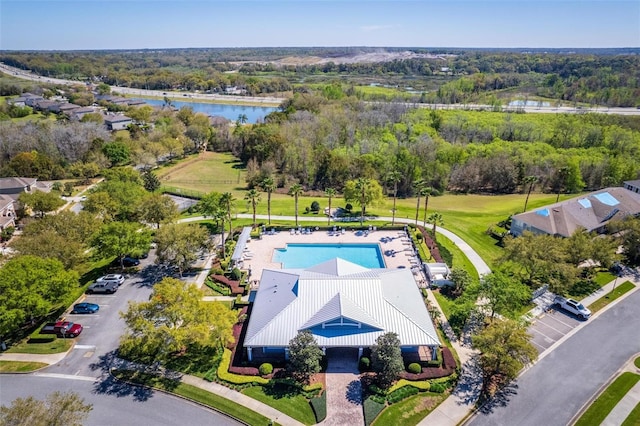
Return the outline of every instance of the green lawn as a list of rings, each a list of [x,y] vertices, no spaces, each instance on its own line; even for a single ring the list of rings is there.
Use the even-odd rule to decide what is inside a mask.
[[[270,420],[266,417],[219,395],[213,394],[202,389],[186,384],[177,382],[172,380],[168,381],[155,376],[138,372],[119,370],[111,372],[116,378],[140,384],[173,393],[198,402],[251,425],[270,425]]]
[[[634,365],[638,368],[640,368],[640,357],[636,358],[634,361]]]
[[[57,338],[53,335],[40,335],[37,330],[29,338],[18,344],[12,346],[5,352],[10,353],[44,354],[52,354],[65,352],[69,350],[73,343],[73,339],[69,339]]]
[[[625,281],[625,282],[616,287],[615,289],[603,296],[598,299],[588,306],[592,313],[594,313],[602,309],[609,304],[626,293],[630,291],[635,288],[635,285],[629,281]]]
[[[640,375],[629,372],[624,372],[613,382],[606,389],[589,407],[575,424],[575,426],[587,426],[600,425],[611,411],[626,394],[640,379]]]
[[[0,361],[0,373],[31,372],[47,366],[49,365],[45,363],[35,362],[11,361]]]
[[[297,420],[306,425],[312,425],[316,423],[313,411],[307,399],[302,394],[292,395],[280,395],[276,394],[272,395],[267,394],[268,390],[264,387],[260,386],[253,386],[243,390],[242,393],[266,404]]]
[[[502,250],[497,241],[485,233],[488,228],[514,214],[521,212],[524,206],[525,194],[493,195],[463,194],[446,194],[429,198],[429,212],[438,212],[442,214],[445,228],[453,232],[470,244],[491,267],[495,267]],[[251,214],[251,209],[243,199],[246,191],[245,170],[235,158],[229,154],[207,152],[196,156],[192,156],[173,165],[161,168],[157,173],[163,185],[206,193],[213,190],[233,193],[236,199],[235,214]],[[271,209],[272,216],[291,216],[295,214],[293,197],[286,194],[277,192],[272,194]],[[306,195],[299,197],[299,222],[305,225],[305,207],[310,206],[313,201],[318,201],[322,209],[328,206],[328,200],[321,192],[316,195]],[[411,219],[415,217],[416,198],[397,199],[397,218]],[[528,211],[555,202],[556,194],[533,194],[529,198]],[[389,198],[377,206],[371,206],[367,208],[369,215],[390,217],[393,200]],[[261,193],[261,200],[257,207],[257,214],[267,214],[267,193]],[[345,206],[345,200],[340,196],[332,199],[332,207]],[[576,195],[562,195],[560,200],[568,199]],[[325,217],[321,213],[313,217]],[[278,225],[277,221],[272,221],[272,225]],[[314,221],[308,225],[318,225]]]
[[[448,395],[446,394],[438,394],[427,392],[415,395],[390,406],[385,409],[381,413],[372,424],[374,426],[399,425],[408,426],[417,424],[442,402]]]

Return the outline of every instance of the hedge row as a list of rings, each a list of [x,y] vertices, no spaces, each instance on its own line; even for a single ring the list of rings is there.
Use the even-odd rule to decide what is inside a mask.
[[[393,386],[389,388],[388,393],[391,393],[403,387],[407,386],[411,386],[416,388],[422,391],[429,391],[431,382],[429,381],[410,381],[403,379],[399,379]]]
[[[311,398],[309,402],[314,413],[317,423],[322,422],[326,417],[326,392],[322,392],[318,397]]]
[[[376,418],[385,407],[385,403],[380,403],[372,399],[372,397],[369,397],[364,400],[363,406],[365,425],[370,426]]]
[[[393,404],[411,396],[418,394],[421,391],[417,388],[410,385],[404,386],[388,394],[387,398],[388,404]],[[439,384],[435,386],[440,386]]]
[[[267,384],[270,380],[257,376],[252,376],[236,374],[229,372],[229,369],[231,361],[232,351],[225,349],[219,366],[217,370],[217,375],[219,379],[232,384],[242,385],[243,384]]]

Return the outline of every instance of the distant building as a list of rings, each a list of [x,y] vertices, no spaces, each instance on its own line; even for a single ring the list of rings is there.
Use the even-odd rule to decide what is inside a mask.
[[[82,108],[74,109],[70,114],[70,118],[74,120],[81,120],[85,115],[97,112],[96,108],[92,107],[80,107]]]
[[[622,186],[626,189],[636,193],[640,193],[640,180],[634,180],[630,181],[625,181]]]
[[[0,230],[3,230],[9,227],[15,227],[15,212],[14,199],[8,196],[4,195],[0,195]]]
[[[121,114],[112,114],[104,116],[104,123],[107,129],[111,131],[123,130],[128,129],[126,128],[134,122],[131,118]]]
[[[625,187],[614,187],[601,190],[513,216],[511,226],[510,233],[519,237],[523,232],[527,231],[537,234],[544,234],[569,237],[579,228],[583,228],[588,231],[604,232],[606,226],[612,219],[620,219],[630,215],[635,216],[640,215],[640,195],[638,188],[640,181],[625,182]]]
[[[0,194],[16,196],[23,192],[31,192],[36,189],[37,182],[37,178],[10,177],[0,178]]]
[[[359,357],[364,350],[374,345],[378,337],[388,332],[397,333],[403,354],[432,360],[440,341],[410,269],[369,269],[339,258],[331,260],[306,269],[263,270],[251,312],[243,345],[250,361],[260,358],[288,359],[288,343],[301,330],[310,330],[323,352],[331,348],[356,349]]]

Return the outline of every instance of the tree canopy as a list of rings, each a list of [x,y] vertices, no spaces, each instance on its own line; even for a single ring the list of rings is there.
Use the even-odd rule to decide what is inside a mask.
[[[77,272],[65,270],[64,266],[59,260],[50,258],[45,259],[30,255],[13,257],[0,268],[0,335],[5,334],[28,321],[37,319],[46,315],[60,303],[71,290],[78,287],[78,281],[79,277]]]
[[[311,332],[308,330],[301,330],[295,337],[290,340],[288,348],[289,354],[288,366],[289,370],[296,379],[307,384],[311,376],[316,373],[320,372],[321,368],[320,362],[322,358],[323,354]]]
[[[202,253],[210,248],[211,243],[210,236],[207,229],[197,224],[169,224],[159,229],[156,233],[156,240],[157,246],[156,253],[158,263],[163,263],[178,268],[180,275],[194,263]]]
[[[9,405],[0,407],[0,424],[6,425],[25,426],[82,426],[93,408],[92,404],[85,404],[84,399],[78,394],[74,392],[68,392],[64,393],[56,391],[47,396],[44,400],[38,400],[31,396],[24,398],[18,398]]]
[[[222,303],[202,301],[202,294],[196,286],[173,278],[164,278],[161,282],[157,283],[149,300],[145,302],[129,302],[128,311],[121,313],[128,329],[121,338],[120,349],[124,356],[149,364],[157,362],[161,363],[187,352],[195,346],[210,346],[221,348],[233,341],[232,327],[236,320],[235,313],[226,305]]]
[[[95,250],[96,254],[99,258],[105,258],[115,256],[120,260],[120,265],[124,270],[123,259],[125,255],[137,255],[148,252],[150,247],[152,237],[150,230],[143,225],[133,222],[111,222],[102,226],[95,236],[92,245]]]
[[[376,374],[376,380],[381,388],[386,389],[397,379],[404,368],[400,345],[400,341],[397,334],[392,332],[388,332],[380,336],[376,339],[376,344],[371,349],[371,364],[373,369]]]

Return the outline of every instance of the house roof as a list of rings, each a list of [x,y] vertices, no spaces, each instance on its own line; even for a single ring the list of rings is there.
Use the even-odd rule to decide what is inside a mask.
[[[512,216],[513,220],[520,222],[551,235],[569,236],[579,228],[583,228],[590,231],[600,228],[610,221],[615,218],[621,218],[628,215],[636,215],[640,213],[640,194],[618,187],[612,187],[577,197],[527,212]]]
[[[635,187],[640,187],[640,179],[636,180],[625,181],[624,184]]]
[[[115,123],[131,121],[133,120],[131,118],[124,115],[107,115],[105,116],[104,117],[104,122],[109,124],[110,123]]]
[[[407,269],[368,269],[339,258],[305,269],[263,270],[262,276],[251,313],[244,343],[245,347],[287,347],[291,339],[301,330],[310,330],[321,347],[368,347],[374,345],[377,337],[387,332],[397,332],[402,346],[440,345],[436,332],[411,271]]]
[[[0,178],[0,189],[23,189],[28,186],[32,186],[36,184],[37,180],[36,178],[11,177],[10,177]]]

